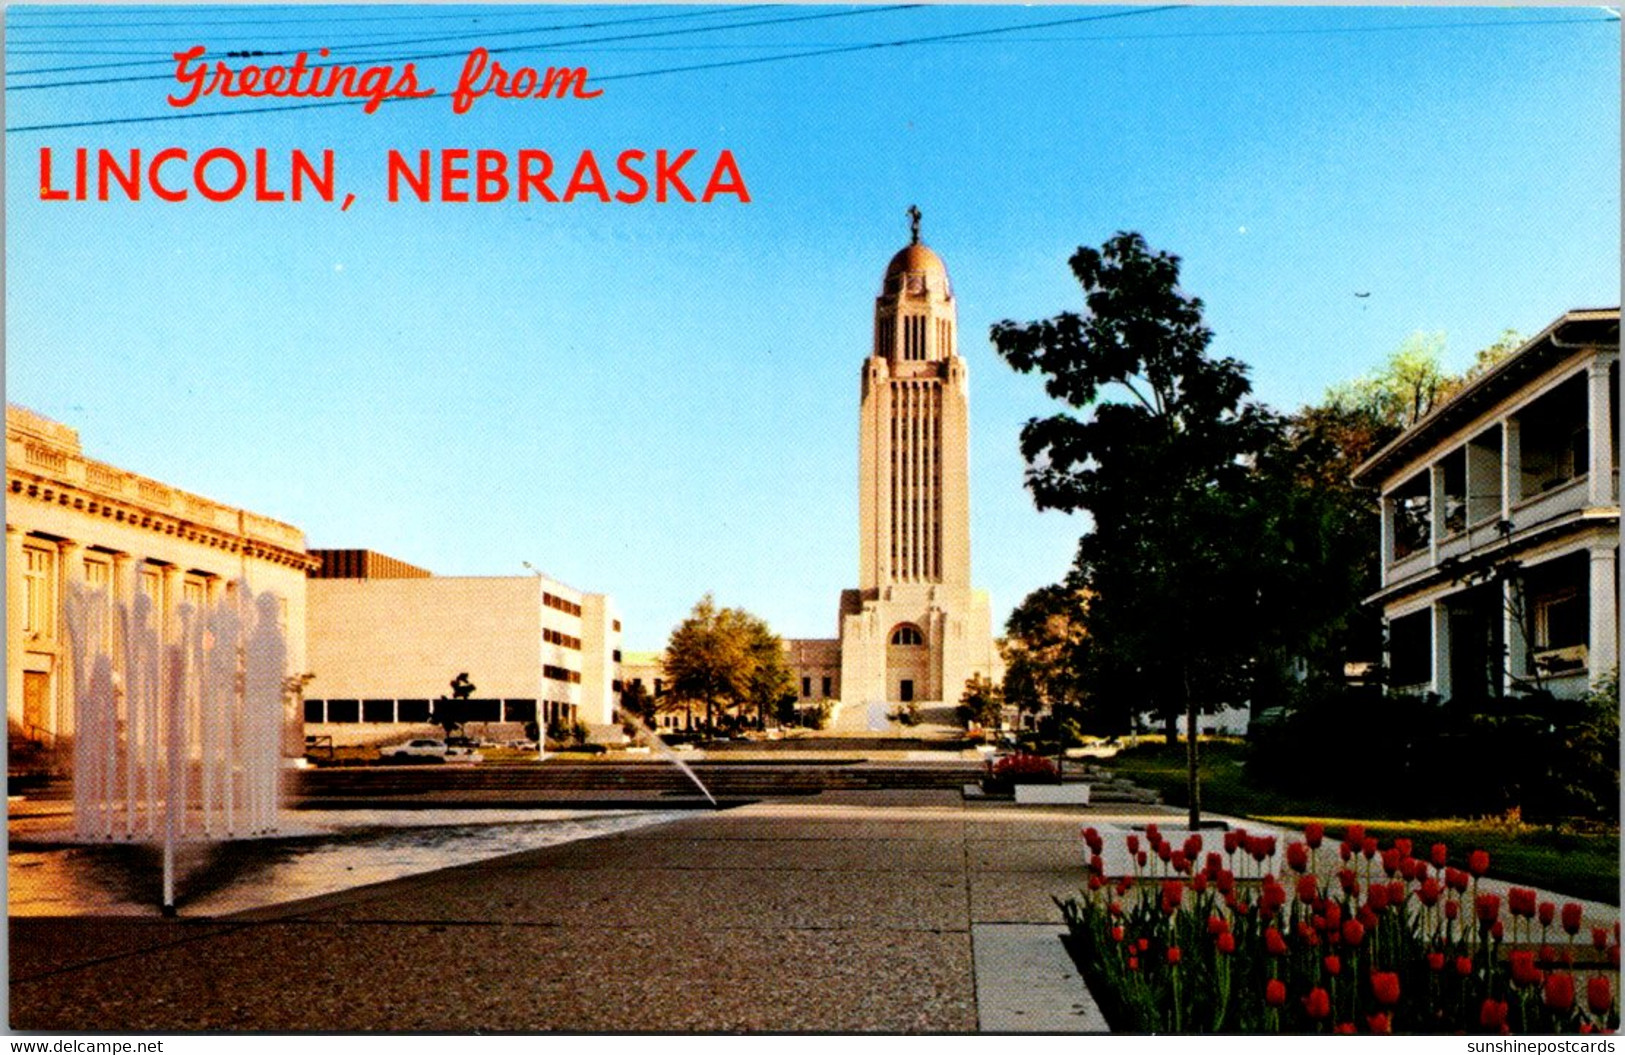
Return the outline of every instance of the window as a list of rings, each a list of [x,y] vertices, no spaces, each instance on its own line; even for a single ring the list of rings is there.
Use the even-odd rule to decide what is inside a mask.
[[[1536,649],[1541,651],[1566,648],[1587,643],[1589,614],[1585,595],[1577,588],[1537,598],[1534,605]]]
[[[329,723],[355,723],[359,721],[360,715],[360,701],[356,699],[332,699],[327,701],[327,718]]]
[[[918,628],[912,625],[906,624],[899,627],[893,631],[890,641],[891,645],[912,646],[919,646],[924,644],[923,636]]]
[[[829,698],[832,694],[832,678],[828,676],[822,677],[822,697]]]
[[[1445,456],[1439,463],[1442,477],[1443,489],[1442,530],[1445,536],[1453,535],[1466,529],[1467,523],[1468,494],[1467,489],[1467,453],[1465,448],[1461,448]]]
[[[1429,473],[1425,471],[1415,475],[1392,494],[1390,498],[1392,509],[1392,561],[1398,561],[1428,546],[1430,540],[1431,502]]]
[[[369,699],[362,701],[362,721],[368,723],[393,723],[395,715],[395,704],[393,699]]]
[[[801,694],[802,698],[811,698],[811,677],[803,677],[801,680]]]
[[[50,640],[56,637],[55,549],[24,545],[25,616],[24,627],[25,635]]]
[[[428,699],[402,699],[397,701],[397,721],[405,723],[424,723],[429,720],[430,708]]]
[[[504,720],[510,722],[532,722],[536,721],[537,703],[536,699],[507,699],[503,701]]]
[[[1520,476],[1518,498],[1528,498],[1556,488],[1588,471],[1588,448],[1586,379],[1583,374],[1570,379],[1536,400],[1517,414]]]
[[[1429,681],[1432,674],[1432,657],[1431,610],[1424,610],[1391,620],[1388,627],[1390,670],[1390,684],[1397,686],[1419,685]]]
[[[914,698],[914,682],[910,679],[902,679],[900,683],[899,692],[899,698],[901,702],[912,702]]]

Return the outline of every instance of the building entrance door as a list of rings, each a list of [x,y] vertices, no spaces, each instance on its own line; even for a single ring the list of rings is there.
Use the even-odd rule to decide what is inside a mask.
[[[25,671],[23,676],[24,704],[23,708],[24,736],[29,739],[37,739],[49,731],[51,676],[46,672]]]

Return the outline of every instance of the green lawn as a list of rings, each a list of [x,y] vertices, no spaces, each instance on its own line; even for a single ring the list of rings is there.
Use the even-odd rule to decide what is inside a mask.
[[[1347,824],[1359,822],[1384,843],[1402,835],[1416,841],[1419,855],[1435,841],[1450,846],[1452,863],[1463,866],[1468,851],[1482,848],[1491,854],[1491,873],[1496,877],[1569,896],[1619,904],[1619,832],[1580,832],[1540,825],[1508,823],[1499,819],[1475,819],[1429,816],[1425,802],[1414,803],[1401,812],[1368,803],[1331,800],[1268,788],[1249,778],[1243,763],[1246,745],[1228,741],[1203,741],[1201,771],[1202,809],[1298,828],[1313,820],[1326,824],[1329,835],[1340,837]],[[1127,748],[1101,763],[1142,786],[1158,790],[1170,805],[1186,805],[1186,766],[1183,743],[1170,748],[1159,742]]]

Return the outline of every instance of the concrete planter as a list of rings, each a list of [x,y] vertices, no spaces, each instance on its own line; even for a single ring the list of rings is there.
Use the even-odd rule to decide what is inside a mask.
[[[1090,800],[1090,785],[1072,782],[1071,784],[1017,784],[1015,788],[1015,804],[1059,804],[1088,805]]]

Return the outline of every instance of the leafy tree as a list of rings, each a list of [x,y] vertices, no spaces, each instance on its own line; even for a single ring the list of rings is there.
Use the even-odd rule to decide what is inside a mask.
[[[1059,717],[1079,718],[1085,696],[1083,668],[1087,654],[1087,639],[1084,627],[1085,594],[1062,585],[1051,585],[1031,592],[1011,614],[1006,623],[1006,636],[1000,647],[1007,668],[1002,686],[1005,701],[1023,713],[1040,714],[1047,711]],[[1091,724],[1116,725],[1110,719],[1102,718]]]
[[[1065,412],[1029,421],[1020,434],[1029,487],[1039,508],[1087,511],[1094,524],[1081,540],[1068,586],[1091,595],[1084,622],[1089,636],[1093,687],[1122,701],[1150,702],[1172,726],[1175,714],[1185,713],[1191,824],[1200,823],[1195,714],[1202,705],[1218,703],[1246,672],[1256,605],[1252,552],[1257,536],[1251,467],[1280,431],[1275,417],[1245,400],[1251,387],[1241,362],[1207,355],[1212,334],[1202,321],[1202,302],[1179,292],[1179,258],[1149,249],[1140,234],[1119,233],[1098,250],[1082,247],[1069,259],[1089,310],[1031,323],[1000,322],[991,331],[998,352],[1015,370],[1045,374],[1045,392],[1089,416]]]
[[[655,721],[656,713],[655,701],[643,684],[641,680],[632,680],[623,687],[619,708],[622,712],[635,718],[646,726],[652,727]]]
[[[1001,688],[984,675],[977,674],[966,682],[960,705],[956,709],[956,715],[963,725],[977,724],[985,728],[996,729],[1001,722],[1004,702]]]
[[[715,731],[720,716],[728,718],[731,724],[744,721],[754,714],[760,723],[792,689],[793,678],[784,656],[783,644],[763,620],[744,610],[717,607],[711,595],[707,593],[671,635],[663,661],[672,705],[703,704],[707,731]]]

